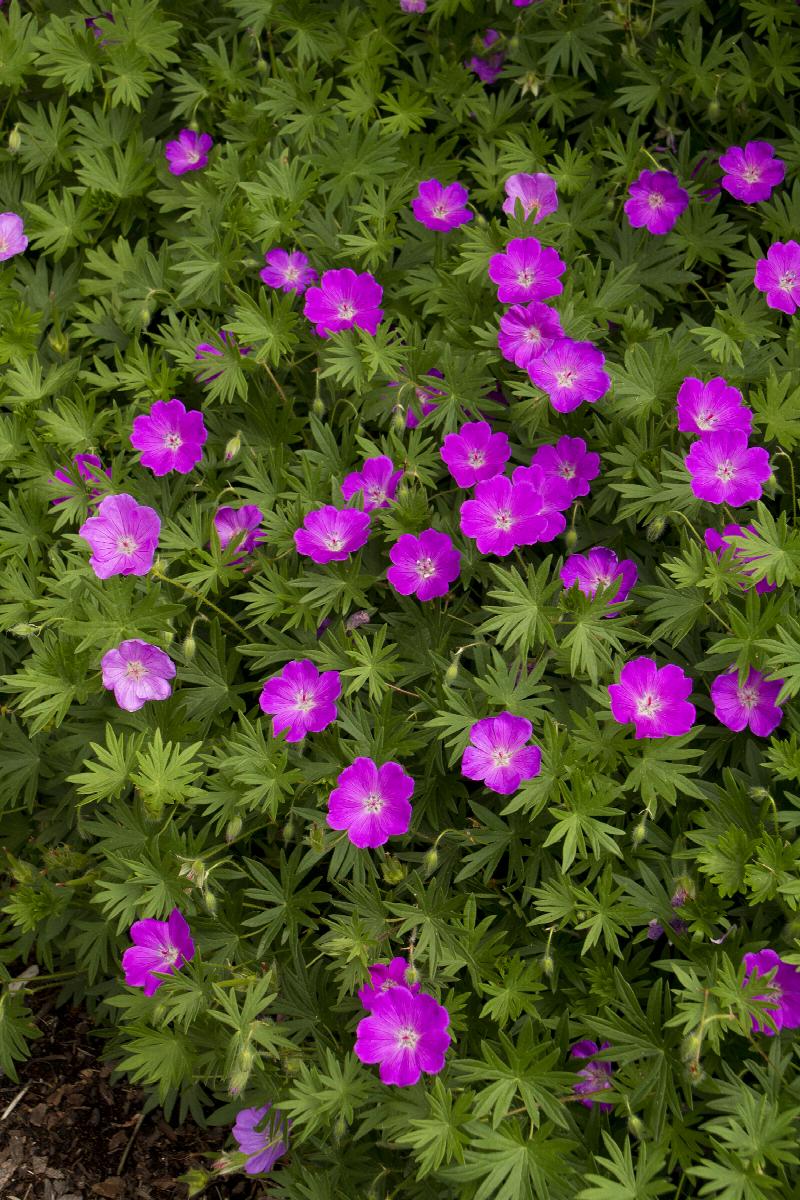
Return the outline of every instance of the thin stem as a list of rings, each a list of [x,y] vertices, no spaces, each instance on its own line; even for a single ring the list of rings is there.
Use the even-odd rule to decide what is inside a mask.
[[[797,524],[797,503],[795,475],[793,463],[791,458],[783,449],[776,452],[775,457],[781,457],[785,458],[788,464],[789,468],[791,483],[792,507],[793,523]]]
[[[263,361],[262,365],[283,402],[288,406],[289,402],[285,392],[267,363]]]
[[[188,586],[177,580],[168,576],[159,569],[154,567],[152,573],[154,578],[167,582],[191,596],[200,603],[209,607],[238,631],[243,637],[249,637],[248,633],[243,626],[213,602]]]

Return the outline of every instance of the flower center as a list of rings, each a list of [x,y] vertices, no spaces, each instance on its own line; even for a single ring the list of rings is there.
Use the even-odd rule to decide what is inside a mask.
[[[563,479],[569,481],[576,477],[576,469],[574,464],[570,463],[562,463],[559,472],[559,474]]]
[[[344,320],[352,320],[355,315],[356,310],[352,303],[345,302],[339,305],[338,312],[339,319]]]
[[[396,1036],[397,1043],[399,1048],[404,1050],[413,1051],[416,1047],[420,1039],[420,1033],[412,1027],[406,1026],[398,1029]]]
[[[563,388],[571,388],[574,384],[577,378],[577,372],[573,369],[569,368],[564,370],[556,372],[556,380],[559,386]]]
[[[519,286],[526,288],[532,286],[534,279],[534,273],[529,269],[524,269],[517,273],[516,281]]]
[[[780,290],[790,291],[796,286],[797,280],[797,273],[791,270],[784,273],[779,277],[778,286]]]
[[[749,183],[754,183],[759,181],[761,177],[761,168],[756,165],[749,165],[744,169],[743,176],[744,180]]]
[[[138,544],[133,537],[126,535],[119,538],[117,542],[117,553],[122,555],[129,556],[133,555],[138,550]]]
[[[500,509],[495,513],[494,520],[495,527],[499,530],[506,531],[511,529],[513,522],[513,518],[511,512],[505,509]]]
[[[705,431],[712,429],[717,424],[717,414],[709,411],[699,413],[696,419],[697,427]]]
[[[369,485],[366,490],[366,496],[375,505],[383,503],[387,498],[385,490],[377,485]]]
[[[473,449],[468,452],[467,458],[470,466],[476,469],[485,465],[485,456],[483,452],[477,449]]]
[[[648,197],[648,204],[652,209],[657,210],[663,206],[665,202],[665,198],[661,192],[651,192]]]
[[[745,685],[737,690],[737,696],[739,703],[749,711],[756,707],[759,701],[759,693],[757,688]]]
[[[333,533],[323,539],[323,543],[327,549],[333,552],[340,552],[344,547],[344,542],[342,537],[339,534]]]
[[[496,749],[492,751],[491,757],[494,768],[501,768],[508,767],[511,763],[513,757],[513,753],[509,748],[503,749]]]
[[[735,478],[735,468],[733,463],[729,460],[723,460],[718,465],[715,472],[717,478],[722,482],[729,483]]]
[[[295,708],[300,712],[304,714],[308,713],[314,706],[314,698],[306,690],[302,690],[297,693],[295,701]]]
[[[285,269],[285,277],[287,281],[294,282],[299,278],[299,269],[294,266],[290,266]]]
[[[610,586],[615,577],[608,573],[596,572],[593,577],[593,582],[595,589],[601,586],[605,588]]]
[[[440,219],[446,218],[448,214],[448,210],[445,204],[440,201],[432,208],[432,214],[435,218]]]
[[[529,326],[523,335],[523,340],[531,344],[535,345],[540,343],[542,339],[542,335],[540,329],[536,326]]]
[[[138,682],[145,678],[147,672],[143,663],[139,660],[132,660],[127,663],[125,674],[128,678]]]
[[[164,948],[163,953],[163,960],[165,965],[172,966],[176,964],[180,956],[180,952],[179,949],[171,944],[167,944]]]
[[[175,452],[182,446],[182,440],[178,432],[171,432],[164,437],[164,448]]]
[[[10,242],[5,238],[0,238],[0,253],[4,254],[8,252],[10,248]]]
[[[661,701],[651,693],[645,693],[638,701],[636,707],[636,715],[641,718],[650,718],[656,716],[662,706]]]
[[[368,814],[375,815],[380,813],[383,807],[384,803],[383,797],[376,793],[369,793],[364,797],[363,804],[364,811]]]
[[[421,580],[425,580],[429,579],[435,575],[436,569],[434,562],[430,557],[423,557],[418,560],[416,566],[417,573]]]

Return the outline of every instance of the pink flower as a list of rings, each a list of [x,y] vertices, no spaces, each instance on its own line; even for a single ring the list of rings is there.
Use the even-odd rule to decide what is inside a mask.
[[[756,534],[756,528],[752,525],[744,527],[737,524],[728,524],[723,529],[722,534],[711,528],[705,529],[704,540],[709,550],[719,556],[732,548],[730,539],[743,536],[746,530]],[[765,580],[760,580],[755,585],[756,594],[762,594],[776,590],[777,585],[769,583]],[[758,561],[758,556],[747,557],[742,549],[733,548],[733,559],[745,563]],[[746,591],[746,584],[741,584],[742,589]],[[743,571],[746,576],[753,572]]]
[[[100,458],[92,454],[75,454],[73,458],[73,462],[81,479],[91,482],[100,481],[103,474],[110,479],[112,472],[108,469],[104,469]],[[70,476],[67,469],[59,468],[54,471],[54,479],[49,482],[57,481],[70,490],[75,488],[74,480]],[[101,495],[101,490],[89,487],[89,494],[90,500],[94,500]],[[54,506],[65,502],[70,496],[61,496],[50,501]]]
[[[305,294],[304,315],[315,325],[317,334],[324,338],[330,334],[354,327],[359,327],[374,335],[384,315],[381,305],[383,289],[369,272],[358,274],[349,268],[325,271],[319,286],[311,286]]]
[[[473,213],[466,207],[469,198],[467,189],[457,181],[446,186],[434,178],[419,182],[418,196],[412,200],[412,208],[415,219],[429,229],[439,231],[449,231],[473,219]]]
[[[403,596],[414,594],[423,602],[447,594],[450,583],[459,576],[461,556],[448,535],[432,529],[421,531],[418,537],[404,533],[390,549],[389,556],[393,565],[387,571],[387,579],[394,589]]]
[[[382,964],[374,964],[369,968],[370,984],[361,988],[358,993],[358,997],[363,1007],[369,1011],[373,1008],[376,998],[394,987],[401,986],[406,988],[415,995],[420,989],[420,982],[409,982],[408,978],[411,969],[407,960],[402,957],[394,957],[388,965]]]
[[[580,1041],[573,1046],[570,1052],[570,1058],[585,1061],[587,1065],[577,1072],[582,1082],[573,1084],[573,1092],[580,1097],[580,1103],[589,1109],[596,1104],[601,1112],[613,1112],[613,1105],[596,1099],[599,1094],[612,1088],[613,1069],[610,1062],[603,1060],[596,1060],[595,1056],[603,1050],[608,1049],[610,1044],[604,1041],[601,1046],[589,1039]]]
[[[470,729],[471,744],[463,752],[461,772],[467,779],[484,782],[487,788],[501,795],[507,795],[516,791],[521,783],[537,776],[541,769],[541,750],[536,746],[527,745],[532,733],[532,725],[527,719],[515,716],[508,712],[502,712],[496,717],[479,720]]]
[[[336,787],[329,796],[327,820],[330,827],[336,830],[346,830],[350,842],[359,848],[374,848],[385,844],[389,837],[403,835],[409,830],[412,812],[410,800],[414,790],[414,781],[398,763],[390,761],[379,767],[371,758],[359,757],[339,774]]]
[[[464,65],[474,72],[482,82],[490,85],[494,83],[501,72],[505,57],[504,51],[499,51],[487,58],[474,56]],[[500,35],[496,30],[487,29],[481,40],[481,46],[487,50],[499,40]]]
[[[570,504],[576,497],[589,495],[591,482],[598,476],[600,468],[600,457],[597,453],[588,451],[584,439],[577,437],[562,436],[555,445],[544,445],[537,448],[531,460],[531,466],[539,466],[544,473],[546,481],[554,480],[564,483],[570,491]]]
[[[150,918],[138,921],[131,926],[130,935],[134,943],[122,956],[122,965],[126,985],[136,987],[143,987],[145,996],[152,996],[164,981],[155,973],[171,975],[194,956],[195,949],[189,926],[178,909],[174,908],[166,922]]]
[[[188,474],[202,458],[202,448],[208,437],[202,414],[199,410],[187,410],[179,399],[174,398],[168,401],[156,401],[151,407],[148,414],[138,416],[134,419],[130,439],[131,445],[142,452],[140,462],[157,476],[162,476],[174,470],[182,474]]]
[[[344,561],[353,553],[364,546],[368,540],[370,528],[370,517],[368,513],[350,508],[339,510],[330,505],[326,505],[305,515],[302,529],[295,530],[294,539],[298,553],[311,558],[315,563],[322,564],[334,561]]]
[[[536,237],[511,239],[504,252],[493,255],[489,263],[488,273],[491,280],[498,285],[498,300],[504,303],[513,303],[544,299],[558,295],[564,290],[560,278],[567,266],[553,248],[543,246]]]
[[[557,412],[566,413],[572,411],[584,402],[593,403],[605,396],[611,386],[611,379],[604,369],[605,357],[591,342],[561,338],[528,366],[528,373],[533,383],[547,393],[552,406]]]
[[[520,467],[514,469],[512,476],[512,484],[530,486],[538,497],[538,510],[537,515],[538,527],[536,543],[550,542],[567,528],[564,513],[573,501],[570,487],[564,481],[548,477],[540,466]]]
[[[724,432],[705,435],[694,444],[683,462],[692,477],[691,484],[692,492],[698,498],[715,504],[728,503],[732,508],[760,499],[763,483],[772,474],[767,450],[760,447],[748,447],[747,435],[740,432],[732,433]]]
[[[138,639],[129,639],[105,654],[101,661],[103,687],[114,692],[115,699],[119,707],[130,712],[139,711],[147,701],[167,699],[171,694],[170,680],[177,674],[175,665],[166,653],[157,647]]]
[[[534,215],[534,223],[538,223],[558,208],[557,188],[555,180],[545,173],[525,174],[511,175],[505,182],[506,199],[502,206],[502,211],[511,216],[515,215],[517,201],[521,204],[525,218]]]
[[[274,248],[265,253],[265,267],[259,272],[261,280],[268,286],[287,292],[293,291],[301,295],[309,285],[316,283],[318,276],[316,271],[309,266],[309,261],[306,255],[299,251],[288,252],[280,248]]]
[[[273,676],[264,684],[259,700],[259,706],[264,713],[273,715],[272,729],[274,738],[286,730],[286,741],[292,743],[301,741],[308,732],[321,732],[333,723],[338,715],[336,701],[341,693],[340,673],[336,671],[320,672],[309,659],[288,662],[280,674]]]
[[[710,691],[715,715],[720,722],[732,731],[740,732],[748,727],[755,736],[768,737],[782,720],[783,712],[776,702],[784,682],[782,679],[767,681],[759,671],[751,667],[744,683],[739,685],[739,671],[735,667],[717,676],[712,683]]]
[[[402,10],[407,13],[424,13],[427,7],[427,0],[400,0],[400,6]]]
[[[681,385],[677,397],[678,430],[702,435],[721,432],[741,432],[749,436],[752,426],[752,413],[745,403],[741,392],[721,377],[714,377],[707,384],[694,377],[687,377]]]
[[[361,493],[365,511],[388,507],[395,498],[399,482],[403,475],[403,469],[395,470],[391,459],[385,455],[365,459],[360,472],[350,472],[345,478],[341,486],[342,495],[348,502],[356,494]]]
[[[447,1030],[449,1015],[447,1009],[426,993],[415,993],[403,986],[394,988],[375,999],[371,1013],[359,1022],[354,1052],[362,1063],[380,1063],[380,1080],[386,1085],[410,1086],[418,1082],[422,1073],[436,1074],[442,1071],[451,1037]]]
[[[231,1132],[237,1143],[239,1152],[248,1156],[243,1169],[249,1176],[269,1172],[275,1164],[288,1150],[288,1138],[287,1123],[280,1112],[269,1104],[259,1107],[246,1108],[238,1112]]]
[[[785,243],[775,242],[769,247],[766,259],[757,260],[754,282],[757,289],[765,293],[767,306],[792,315],[800,304],[800,244],[793,239]]]
[[[28,245],[28,240],[24,233],[24,221],[18,214],[11,212],[0,213],[0,261],[5,261],[18,254],[24,252]]]
[[[242,552],[233,562],[237,563],[242,562],[245,556],[251,554],[265,539],[265,535],[258,529],[264,518],[263,512],[256,505],[244,505],[237,508],[222,506],[214,515],[213,521],[222,548],[225,549],[235,538],[241,538],[236,549]]]
[[[440,450],[440,455],[459,487],[468,488],[477,483],[491,478],[500,473],[510,457],[511,451],[507,435],[503,432],[493,432],[487,421],[465,423],[457,433],[447,434]]]
[[[463,535],[475,539],[480,554],[493,553],[504,558],[518,545],[531,545],[538,541],[543,528],[542,509],[542,496],[529,483],[513,482],[503,475],[477,484],[473,498],[462,503],[460,511],[460,527]]]
[[[208,155],[213,145],[213,139],[209,134],[196,132],[189,129],[185,129],[180,132],[177,140],[166,142],[165,153],[170,173],[177,176],[187,172],[204,168],[208,163]]]
[[[596,547],[584,554],[573,554],[568,558],[561,569],[560,576],[565,588],[569,589],[576,585],[584,595],[594,597],[600,588],[610,588],[619,580],[619,587],[614,597],[607,602],[611,607],[624,601],[637,581],[638,573],[635,563],[631,560],[619,560],[614,552],[604,547]]]
[[[671,664],[659,669],[651,658],[640,657],[623,665],[618,684],[608,685],[612,715],[616,721],[622,724],[634,722],[636,739],[683,735],[694,725],[696,711],[694,705],[688,701],[692,688],[692,682],[679,667]]]
[[[745,983],[749,981],[754,974],[758,977],[772,975],[771,981],[767,985],[766,994],[758,998],[765,1000],[770,999],[771,1006],[767,1011],[778,1030],[800,1028],[800,971],[792,965],[782,960],[774,950],[766,948],[758,952],[745,954],[743,959],[745,966]],[[775,1031],[766,1025],[762,1025],[754,1018],[752,1024],[755,1031],[762,1032],[768,1036],[774,1036]]]
[[[153,509],[140,505],[128,494],[106,496],[101,500],[94,515],[88,518],[80,528],[79,533],[89,544],[92,550],[90,565],[98,578],[105,579],[113,575],[145,575],[151,569],[160,531],[160,519]]]
[[[774,147],[765,141],[747,142],[744,148],[736,146],[730,147],[720,156],[719,163],[725,173],[722,180],[722,188],[735,198],[750,204],[769,200],[773,189],[783,181],[785,174],[785,164],[774,156]]]
[[[414,390],[416,399],[419,404],[422,418],[428,415],[436,409],[437,405],[433,398],[445,395],[443,390],[432,387],[416,386]],[[411,429],[417,428],[419,424],[419,419],[412,407],[408,406],[406,410],[406,428]],[[436,368],[432,368],[425,374],[440,379],[444,378],[441,372]],[[398,381],[389,386],[399,386]]]
[[[533,301],[526,305],[514,305],[501,316],[498,344],[504,358],[524,370],[537,358],[550,348],[556,340],[565,337],[558,313],[543,302]]]
[[[635,228],[645,227],[651,234],[662,235],[669,232],[689,203],[689,194],[679,184],[677,179],[671,172],[664,170],[654,172],[644,169],[628,189],[630,197],[623,207],[631,225]]]
[[[212,343],[199,343],[195,348],[195,361],[202,361],[208,358],[222,358],[225,354],[221,347]],[[195,378],[199,382],[211,382],[219,378],[222,372],[217,372],[213,374],[206,374],[212,364],[206,363],[203,369]],[[219,331],[220,341],[234,350],[238,349],[235,338],[224,329]],[[253,353],[253,346],[244,346],[239,350],[240,356],[245,357]]]

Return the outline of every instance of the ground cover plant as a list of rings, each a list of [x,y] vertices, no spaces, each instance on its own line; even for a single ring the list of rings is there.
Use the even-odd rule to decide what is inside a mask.
[[[645,1200],[660,1196],[761,1200],[797,1194],[800,1099],[799,645],[796,450],[800,437],[800,127],[800,8],[792,0],[490,3],[108,0],[112,6],[10,0],[0,14],[4,141],[0,157],[0,528],[3,689],[0,729],[0,1065],[7,1074],[36,1046],[36,991],[86,1007],[103,1039],[102,1058],[170,1114],[231,1129],[226,1151],[187,1179],[192,1193],[233,1172],[265,1175],[265,1194],[288,1199]]]

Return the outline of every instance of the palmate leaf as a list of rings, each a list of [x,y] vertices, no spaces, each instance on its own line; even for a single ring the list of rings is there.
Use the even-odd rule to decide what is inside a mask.
[[[422,1179],[454,1160],[458,1163],[464,1163],[464,1149],[469,1143],[470,1137],[466,1127],[470,1117],[473,1092],[466,1090],[457,1095],[445,1088],[437,1077],[425,1097],[429,1114],[426,1118],[409,1116],[403,1123],[404,1127],[396,1136],[398,1143],[409,1148],[419,1165],[416,1178]]]
[[[471,1122],[466,1128],[470,1141],[464,1164],[442,1170],[442,1178],[455,1185],[475,1184],[474,1200],[565,1200],[574,1195],[574,1160],[571,1153],[578,1147],[574,1140],[554,1135],[552,1126],[544,1125],[532,1135],[516,1121],[510,1121],[497,1130],[477,1122]]]
[[[659,1147],[651,1148],[644,1142],[639,1142],[635,1165],[630,1139],[626,1138],[621,1148],[604,1129],[603,1140],[609,1157],[597,1156],[596,1163],[605,1170],[605,1174],[586,1174],[588,1185],[577,1194],[576,1200],[651,1200],[672,1190],[674,1185],[664,1174],[665,1154]]]
[[[15,1063],[26,1060],[30,1052],[29,1043],[43,1036],[30,1019],[32,1014],[25,1004],[24,992],[18,991],[12,994],[8,991],[7,974],[3,970],[0,974],[0,1051],[0,1069],[15,1083],[20,1082]]]
[[[490,1119],[493,1130],[503,1127],[509,1112],[521,1102],[533,1126],[540,1127],[543,1120],[552,1122],[561,1129],[568,1128],[569,1124],[560,1101],[560,1095],[573,1079],[571,1073],[555,1068],[561,1057],[557,1048],[535,1040],[531,1021],[526,1019],[515,1042],[501,1032],[499,1036],[499,1051],[487,1041],[481,1044],[482,1060],[464,1059],[458,1063],[456,1075],[476,1089],[474,1112],[479,1119]]]

